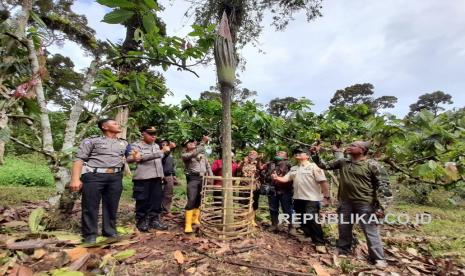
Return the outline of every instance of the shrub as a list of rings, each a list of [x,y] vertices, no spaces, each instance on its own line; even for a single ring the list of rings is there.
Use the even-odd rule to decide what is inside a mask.
[[[0,185],[11,185],[16,186],[20,185],[25,186],[54,186],[54,179],[52,174],[45,162],[41,162],[36,159],[32,159],[27,161],[23,159],[8,157],[6,160],[4,165],[0,167]]]

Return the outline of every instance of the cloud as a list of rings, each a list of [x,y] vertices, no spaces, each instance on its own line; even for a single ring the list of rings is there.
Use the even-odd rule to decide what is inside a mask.
[[[265,104],[275,97],[307,97],[315,103],[314,110],[319,112],[327,108],[330,100],[336,90],[358,83],[370,82],[375,86],[376,96],[393,95],[400,98],[396,108],[388,111],[400,115],[407,114],[409,105],[417,100],[420,95],[440,90],[453,95],[454,106],[461,107],[465,106],[465,81],[463,77],[465,70],[465,1],[457,0],[443,1],[429,0],[393,1],[340,0],[323,2],[323,17],[307,24],[304,13],[299,13],[284,32],[278,32],[272,27],[270,17],[266,17],[264,31],[260,39],[260,48],[266,55],[249,45],[242,51],[247,62],[245,72],[239,72],[243,87],[258,91],[258,101]],[[170,69],[164,73],[168,86],[174,95],[165,101],[176,105],[186,94],[196,98],[216,82],[215,66],[197,67],[200,79],[189,73]],[[97,30],[97,38],[115,41],[124,37],[124,27],[100,22],[107,10],[93,1],[76,1],[73,8],[76,12],[86,14],[90,26]],[[185,36],[190,29],[192,19],[185,19],[184,14],[189,7],[188,1],[161,1],[166,8],[161,14],[170,35]],[[80,69],[91,61],[83,56],[78,47],[67,43],[62,50],[73,58]]]

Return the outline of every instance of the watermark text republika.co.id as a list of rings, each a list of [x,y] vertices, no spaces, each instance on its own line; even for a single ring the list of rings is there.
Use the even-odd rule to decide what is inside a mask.
[[[307,213],[303,214],[280,214],[278,218],[280,223],[283,223],[299,225],[313,220],[320,224],[395,224],[399,225],[416,224],[418,225],[431,223],[432,219],[431,214],[425,213],[420,213],[413,216],[405,213],[386,213],[383,218],[379,218],[375,213],[369,214],[338,214],[334,213],[326,214],[310,214]]]

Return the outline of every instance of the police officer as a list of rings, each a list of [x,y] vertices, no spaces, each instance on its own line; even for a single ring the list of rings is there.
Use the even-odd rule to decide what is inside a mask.
[[[128,144],[124,139],[117,138],[117,134],[121,132],[121,127],[115,120],[109,119],[103,119],[98,122],[99,129],[103,132],[103,136],[94,136],[83,140],[78,150],[72,167],[72,171],[70,187],[70,191],[78,191],[82,189],[82,234],[85,243],[95,243],[98,231],[98,217],[100,201],[102,201],[102,214],[103,220],[102,231],[102,235],[108,237],[117,237],[116,226],[117,213],[120,197],[123,189],[122,185],[123,169],[125,162],[125,155]]]
[[[181,156],[185,166],[187,185],[187,194],[188,200],[185,209],[185,233],[192,233],[192,223],[196,224],[200,224],[199,217],[200,219],[200,214],[201,192],[203,176],[208,175],[213,175],[211,167],[205,154],[205,144],[209,141],[209,136],[204,136],[201,143],[198,146],[196,140],[188,140],[183,143],[184,151]]]
[[[130,155],[127,159],[128,163],[138,163],[133,178],[134,187],[133,190],[133,196],[136,201],[135,209],[136,225],[140,231],[145,232],[151,229],[166,230],[168,227],[160,222],[161,202],[163,193],[162,188],[162,180],[164,176],[162,161],[165,152],[170,152],[170,146],[164,146],[161,151],[159,145],[155,143],[157,130],[152,126],[145,126],[140,129],[142,136],[142,140],[131,145]]]
[[[163,183],[162,211],[165,218],[171,218],[175,217],[171,214],[172,199],[174,194],[173,189],[174,184],[175,186],[176,178],[176,170],[175,161],[170,151],[167,152],[166,151],[162,159],[163,169],[164,174]],[[167,140],[164,140],[160,142],[161,147],[168,146],[172,149],[176,147],[176,144]]]

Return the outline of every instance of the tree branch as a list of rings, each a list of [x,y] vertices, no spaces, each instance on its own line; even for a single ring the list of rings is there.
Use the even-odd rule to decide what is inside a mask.
[[[146,57],[140,56],[122,55],[124,56],[121,56],[110,59],[106,62],[107,64],[111,62],[112,61],[120,60],[121,59],[130,58],[146,60],[155,61],[155,62],[164,63],[169,65],[178,67],[178,69],[181,69],[189,72],[193,74],[197,77],[199,78],[200,76],[194,71],[190,69],[185,65],[180,64],[166,60],[162,60],[157,58]]]
[[[405,175],[412,179],[419,181],[423,183],[431,185],[436,186],[446,187],[454,184],[464,180],[465,179],[460,178],[451,182],[447,183],[439,183],[422,179],[420,177],[414,176],[409,172],[405,169],[396,164],[391,158],[386,158],[382,160],[382,161],[389,165],[392,169]]]
[[[27,46],[26,42],[22,39],[21,39],[15,35],[11,33],[7,32],[2,33],[6,35],[7,35],[21,43],[23,46],[27,48]]]
[[[9,137],[10,140],[28,149],[36,152],[41,153],[53,159],[54,160],[57,158],[52,154],[51,153],[41,149],[36,148],[23,142],[18,139],[13,137]]]
[[[274,134],[279,137],[286,140],[300,144],[306,146],[310,147],[313,145],[305,143],[298,140],[292,138],[286,137],[272,130],[273,134]]]

